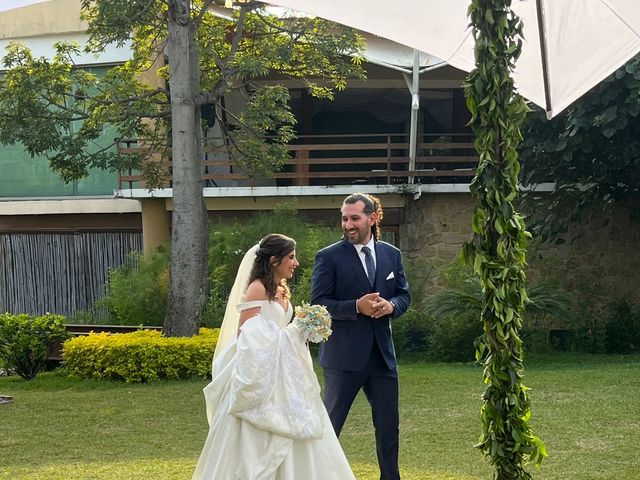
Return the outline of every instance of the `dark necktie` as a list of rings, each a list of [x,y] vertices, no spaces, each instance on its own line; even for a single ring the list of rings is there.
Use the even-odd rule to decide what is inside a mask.
[[[370,286],[373,287],[375,283],[375,267],[373,257],[370,249],[366,245],[361,249],[365,256],[365,263]]]

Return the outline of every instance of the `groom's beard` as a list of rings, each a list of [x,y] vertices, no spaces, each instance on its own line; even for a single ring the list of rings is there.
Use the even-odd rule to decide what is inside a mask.
[[[350,243],[354,245],[363,244],[364,246],[367,242],[370,232],[372,236],[374,234],[370,231],[362,231],[358,229],[356,234],[352,236],[349,235],[348,232],[343,230],[343,239],[347,240]]]

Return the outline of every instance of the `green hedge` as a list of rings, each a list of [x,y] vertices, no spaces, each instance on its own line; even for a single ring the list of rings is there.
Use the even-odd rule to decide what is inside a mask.
[[[54,344],[68,338],[68,334],[65,329],[64,324],[65,317],[60,315],[48,314],[40,316],[33,316],[26,314],[16,314],[5,313],[0,315],[0,363],[6,368],[14,371],[20,376],[28,380],[35,378],[37,374],[46,364],[49,348]]]
[[[92,378],[132,382],[143,382],[159,379],[181,379],[193,377],[207,378],[211,373],[211,363],[218,337],[219,330],[202,328],[197,336],[189,337],[163,337],[159,331],[143,330],[125,334],[93,333],[87,336],[79,336],[66,341],[63,346],[63,362],[70,375],[82,378]]]

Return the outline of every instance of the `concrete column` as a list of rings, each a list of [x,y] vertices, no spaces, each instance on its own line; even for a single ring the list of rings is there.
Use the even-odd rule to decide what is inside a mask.
[[[141,199],[142,215],[143,241],[143,249],[145,254],[153,252],[158,247],[168,243],[170,241],[171,215],[166,208],[166,204],[164,199]]]

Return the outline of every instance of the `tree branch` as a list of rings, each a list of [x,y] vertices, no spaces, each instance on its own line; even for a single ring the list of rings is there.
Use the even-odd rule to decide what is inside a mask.
[[[202,22],[203,19],[205,14],[209,11],[210,7],[214,4],[214,0],[204,0],[202,7],[196,18],[194,20],[194,28],[198,28]]]

